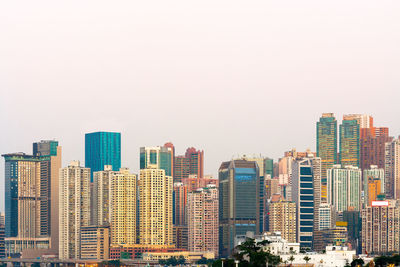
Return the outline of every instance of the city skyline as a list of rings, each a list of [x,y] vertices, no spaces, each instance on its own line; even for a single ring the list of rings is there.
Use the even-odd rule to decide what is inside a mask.
[[[272,158],[275,162],[284,156],[284,152],[294,148],[298,151],[309,149],[314,152],[316,152],[316,133],[315,126],[323,111],[315,116],[315,118],[311,118],[308,127],[312,134],[309,135],[311,140],[309,146],[302,144],[298,146],[291,146],[283,147],[271,153],[260,151],[240,151],[234,152],[230,155],[225,155],[227,156],[214,162],[208,157],[215,158],[215,155],[210,155],[208,150],[203,147],[196,146],[192,143],[181,146],[176,145],[181,142],[176,142],[169,140],[164,140],[158,143],[149,144],[151,146],[158,146],[162,147],[165,143],[170,142],[175,146],[175,156],[184,155],[188,147],[194,146],[197,149],[204,150],[204,175],[211,175],[215,178],[218,178],[218,169],[221,162],[234,159],[244,155],[249,156],[260,156]],[[110,132],[107,130],[103,129],[98,131],[92,130],[94,131],[83,132],[81,135],[81,146],[74,145],[80,148],[81,157],[73,156],[70,151],[71,147],[68,147],[56,138],[40,138],[32,139],[29,144],[24,144],[21,142],[17,142],[14,144],[7,144],[16,146],[26,150],[10,152],[14,150],[2,151],[0,154],[15,153],[23,152],[29,155],[32,148],[32,143],[42,140],[53,140],[58,142],[61,147],[63,147],[62,167],[68,166],[71,161],[77,160],[85,165],[85,134],[96,132]],[[129,144],[129,139],[124,135],[124,131],[120,132],[116,131],[109,131],[114,132],[121,133],[121,167],[128,168],[135,174],[139,175],[140,169],[140,149],[144,144],[139,144],[136,151],[126,151],[126,138]],[[3,163],[0,167],[0,193],[4,193],[4,166]],[[333,113],[337,120],[338,126],[342,123],[343,116],[347,114],[357,114],[353,112],[338,113],[328,111],[326,112]],[[389,135],[395,138],[400,137],[400,130],[397,132],[394,131],[391,123],[386,123],[386,125],[389,129]],[[372,116],[376,124],[383,125],[380,119],[373,113],[364,113]],[[0,211],[4,211],[4,199],[0,199]],[[339,151],[339,141],[340,137],[338,130],[337,139],[338,153]],[[260,146],[271,145],[273,143],[266,144],[260,142]],[[125,154],[132,155],[132,158],[127,159]],[[217,166],[215,170],[208,165]],[[216,149],[211,147],[206,146],[213,151]],[[69,158],[67,158],[66,151],[69,152]],[[297,140],[295,143],[300,144]]]
[[[220,162],[232,159],[237,154],[261,154],[276,159],[285,151],[295,147],[300,151],[315,150],[315,122],[323,112],[334,112],[339,122],[343,113],[373,114],[377,125],[389,127],[393,136],[400,135],[400,125],[397,121],[398,107],[396,101],[400,96],[398,76],[400,72],[400,35],[392,34],[400,30],[399,2],[347,1],[341,0],[334,3],[325,3],[316,0],[275,2],[255,1],[251,5],[228,1],[204,1],[197,5],[178,0],[170,4],[161,1],[112,3],[93,1],[78,5],[72,2],[55,4],[51,1],[23,1],[23,5],[10,1],[4,2],[0,12],[0,48],[0,123],[4,126],[0,134],[0,154],[30,150],[29,144],[39,140],[56,139],[63,148],[63,167],[73,160],[84,162],[84,133],[99,131],[122,132],[122,165],[137,173],[139,169],[138,151],[141,146],[162,145],[170,140],[177,148],[176,155],[183,155],[189,145],[205,151],[205,174],[212,174],[216,177]],[[4,192],[4,166],[0,164],[0,193]],[[149,126],[151,122],[158,127],[157,131],[141,132],[141,126]],[[247,122],[245,126],[229,130],[238,120]],[[289,125],[295,129],[303,129],[294,134],[286,129]],[[0,201],[0,210],[5,205]],[[296,117],[294,111],[302,113]]]

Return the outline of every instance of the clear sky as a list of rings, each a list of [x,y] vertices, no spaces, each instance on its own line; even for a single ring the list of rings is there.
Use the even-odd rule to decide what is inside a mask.
[[[302,150],[309,148],[315,150],[315,123],[322,112],[335,112],[339,120],[344,113],[365,113],[373,115],[377,126],[388,126],[392,135],[398,136],[400,132],[399,112],[400,78],[400,1],[353,0],[323,1],[319,0],[245,1],[210,0],[198,1],[1,1],[0,8],[0,154],[20,151],[31,153],[32,142],[44,139],[57,139],[63,147],[63,164],[76,159],[84,163],[84,133],[100,130],[107,131],[118,131],[122,133],[122,165],[132,168],[137,174],[139,166],[139,146],[161,145],[168,141],[174,142],[178,154],[182,154],[189,145],[205,150],[205,172],[216,175],[220,162],[231,159],[233,155],[260,154],[276,159],[293,147]],[[4,189],[4,159],[0,165],[1,197]],[[4,196],[0,198],[0,209],[3,209]]]

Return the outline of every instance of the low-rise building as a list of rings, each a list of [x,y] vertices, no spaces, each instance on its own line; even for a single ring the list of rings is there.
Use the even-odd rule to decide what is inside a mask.
[[[81,228],[81,259],[109,259],[109,249],[110,235],[108,226],[88,226]]]
[[[183,251],[179,251],[181,252],[147,252],[143,253],[143,260],[146,261],[146,260],[151,261],[166,260],[172,257],[178,258],[182,256],[184,257],[187,263],[193,263],[203,258],[209,259],[213,259],[216,257],[215,256],[214,252],[210,251],[201,252]]]
[[[326,246],[326,253],[322,254],[314,253],[310,253],[302,254],[304,253],[296,254],[280,254],[283,263],[291,263],[292,265],[303,264],[307,263],[310,265],[317,266],[341,267],[351,263],[353,259],[356,255],[356,250],[350,250],[346,247],[336,246]],[[294,260],[292,261],[289,260],[292,256]],[[304,260],[307,256],[308,261]]]

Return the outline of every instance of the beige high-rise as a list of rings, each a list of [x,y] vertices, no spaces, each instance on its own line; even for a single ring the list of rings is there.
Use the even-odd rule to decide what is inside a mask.
[[[172,176],[165,176],[165,170],[159,169],[140,169],[139,192],[139,196],[140,200],[139,204],[140,210],[140,221],[139,226],[140,244],[147,245],[171,245],[173,240],[172,208],[172,193],[173,187]]]
[[[193,251],[197,252],[204,251],[213,251],[215,255],[218,255],[218,244],[219,234],[218,230],[219,226],[218,213],[218,188],[214,185],[210,185],[207,187],[198,189],[195,191],[188,194],[187,214],[188,220],[188,245],[189,251]]]
[[[110,165],[104,165],[104,171],[93,172],[93,190],[92,194],[93,198],[92,209],[92,224],[101,226],[105,225],[109,225],[111,221],[111,194],[110,190],[111,176],[113,175],[112,166]]]
[[[110,223],[111,227],[111,242],[113,245],[130,244],[136,244],[137,242],[136,220],[137,186],[137,175],[130,173],[128,168],[121,168],[119,172],[112,172],[110,176],[110,211],[111,219]]]
[[[269,232],[281,232],[282,237],[289,242],[296,242],[296,203],[289,201],[285,201],[281,195],[274,195],[271,200],[269,204]]]
[[[81,227],[88,226],[90,222],[90,169],[88,168],[81,167],[79,161],[74,161],[67,167],[60,169],[59,198],[59,217],[60,221],[59,228],[59,259],[76,259],[80,258],[81,238]]]

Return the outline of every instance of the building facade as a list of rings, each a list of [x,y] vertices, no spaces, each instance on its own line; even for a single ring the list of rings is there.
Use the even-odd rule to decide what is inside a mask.
[[[372,201],[378,200],[378,196],[384,194],[385,192],[385,170],[375,165],[371,165],[370,168],[366,169],[363,170],[363,180],[364,200],[364,204],[369,207],[372,203]]]
[[[99,171],[103,171],[105,165],[112,165],[112,170],[117,171],[121,168],[121,134],[117,132],[94,132],[85,134],[85,167],[90,168],[91,172],[91,177],[93,177],[93,173]]]
[[[172,176],[173,171],[173,167],[172,162],[173,162],[172,155],[172,148],[163,146],[158,146],[154,147],[140,147],[140,169],[145,169],[149,168],[156,169],[163,169],[166,176]]]
[[[400,139],[396,139],[391,142],[386,143],[385,148],[385,192],[388,198],[400,199]]]
[[[260,219],[259,218],[259,190],[260,181],[258,167],[257,163],[244,160],[233,160],[231,161],[222,163],[219,169],[219,238],[220,242],[219,247],[221,256],[229,256],[234,246],[234,239],[236,235],[244,235],[247,231],[258,233]]]
[[[208,187],[199,189],[188,194],[188,247],[189,251],[193,251],[197,252],[204,251],[211,251],[217,256],[219,251],[218,245],[219,231],[218,214],[218,206],[219,204],[218,189],[215,185],[211,185]]]
[[[137,244],[137,179],[137,175],[130,173],[129,168],[122,168],[117,172],[113,172],[110,177],[110,220],[111,242],[113,245],[126,244]]]
[[[337,163],[337,122],[335,117],[333,113],[324,113],[320,119],[317,123],[317,137],[316,141],[317,157],[321,157],[321,197],[323,202],[327,202],[327,170]]]
[[[172,192],[173,190],[172,177],[165,175],[166,173],[164,169],[155,169],[148,168],[140,170],[139,191],[139,208],[140,212],[139,231],[140,244],[145,245],[171,245],[173,240]]]
[[[20,253],[24,250],[29,249],[52,249],[57,252],[58,244],[58,171],[61,165],[61,147],[59,147],[57,141],[42,141],[33,144],[34,155],[27,155],[23,153],[6,154],[2,156],[5,158],[5,243],[9,255]]]
[[[362,252],[374,255],[381,255],[384,253],[392,252],[400,250],[400,209],[399,202],[395,200],[389,200],[387,201],[373,201],[371,206],[368,206],[361,211],[362,227]]]
[[[268,221],[269,219],[268,227],[269,225],[268,231],[273,233],[280,232],[283,239],[287,240],[290,243],[296,243],[296,232],[297,228],[296,226],[297,218],[296,213],[297,211],[295,202],[285,201],[281,195],[275,195],[271,200],[268,206],[268,214],[269,212]]]
[[[334,207],[337,212],[342,212],[349,209],[351,207],[355,210],[360,210],[361,204],[361,170],[357,167],[350,166],[346,166],[343,168],[339,165],[334,165],[333,168],[328,170],[328,203]]]
[[[81,246],[81,228],[85,226],[89,226],[90,222],[90,169],[88,168],[81,167],[79,161],[72,161],[68,167],[60,169],[60,173],[59,214],[60,218],[59,233],[59,259],[79,259],[81,256],[80,250]]]
[[[360,126],[356,119],[350,120],[346,120],[344,118],[339,128],[340,143],[339,148],[339,162],[343,167],[348,166],[352,166],[359,167],[360,163]]]
[[[295,203],[296,201],[297,211],[297,240],[303,249],[312,249],[313,231],[319,226],[318,217],[319,219],[318,209],[321,199],[321,159],[310,154],[305,158],[299,158],[295,160],[293,165],[292,188],[292,198]]]
[[[106,260],[110,259],[109,258],[109,249],[110,235],[108,226],[87,226],[81,228],[81,249],[80,247],[81,254],[80,259]]]

